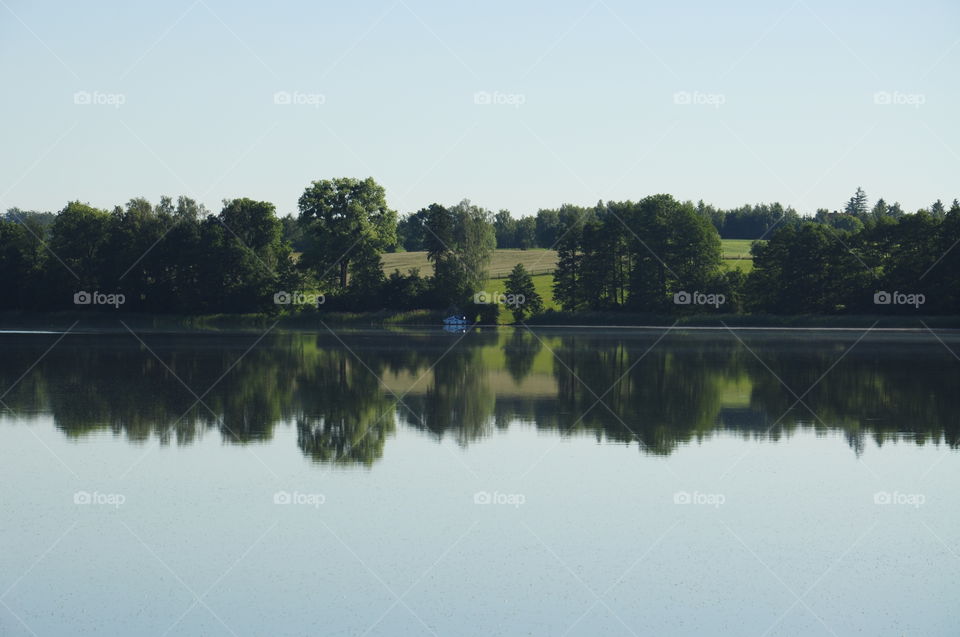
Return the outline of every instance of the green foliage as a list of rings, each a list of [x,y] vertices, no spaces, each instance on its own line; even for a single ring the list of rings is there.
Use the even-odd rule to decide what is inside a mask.
[[[156,438],[159,444],[194,444],[213,436],[228,444],[271,440],[281,424],[296,421],[295,436],[288,443],[313,461],[345,466],[368,466],[382,458],[399,422],[465,445],[517,420],[536,424],[538,430],[629,442],[647,453],[668,453],[712,432],[751,436],[764,431],[774,438],[805,428],[824,429],[809,413],[813,409],[830,427],[844,432],[853,450],[862,450],[863,438],[940,445],[955,451],[960,445],[957,392],[960,368],[936,340],[887,335],[880,343],[866,339],[848,352],[829,378],[803,396],[811,410],[790,408],[796,400],[783,386],[807,388],[856,340],[858,333],[817,341],[808,335],[774,339],[755,333],[740,333],[755,358],[738,341],[679,331],[663,336],[662,331],[531,332],[523,327],[510,330],[478,330],[448,353],[450,341],[417,331],[406,333],[271,333],[203,397],[208,409],[184,410],[184,389],[177,376],[194,385],[193,379],[216,379],[237,360],[234,347],[196,347],[196,339],[157,334],[150,338],[176,366],[176,377],[162,365],[145,363],[145,354],[132,339],[123,347],[51,347],[48,339],[12,336],[0,369],[0,385],[11,388],[3,401],[19,413],[49,413],[62,434],[75,441],[95,432],[118,435],[137,445]],[[604,395],[605,408],[596,409],[596,390],[580,381],[587,378],[596,388],[621,387]],[[747,407],[760,418],[730,417],[730,407]],[[405,397],[403,406],[383,387],[380,378]],[[530,399],[517,400],[515,384],[523,382]],[[922,368],[907,363],[920,357],[930,363]],[[513,383],[499,383],[500,371],[509,374]],[[364,365],[357,364],[354,351],[363,351]]]
[[[484,304],[473,304],[468,311],[468,316],[475,316],[479,323],[486,325],[495,325],[499,323],[500,307],[497,303],[486,303]]]
[[[0,308],[34,310],[74,309],[73,296],[80,291],[123,294],[123,311],[192,313],[313,312],[313,307],[277,306],[272,296],[279,291],[325,292],[324,310],[350,311],[466,307],[478,291],[499,291],[486,278],[496,242],[519,246],[499,253],[498,274],[517,263],[506,282],[506,294],[523,295],[528,303],[512,310],[515,321],[523,321],[546,305],[567,310],[666,316],[708,312],[778,314],[960,313],[960,203],[954,198],[949,209],[940,200],[912,215],[881,198],[871,207],[860,188],[840,212],[823,209],[801,222],[793,210],[774,203],[723,211],[702,202],[680,202],[665,193],[634,201],[599,202],[594,207],[563,206],[514,221],[507,210],[496,215],[465,200],[449,208],[434,203],[398,222],[377,182],[347,178],[313,182],[300,197],[300,218],[277,218],[273,204],[244,198],[228,199],[214,216],[189,197],[162,197],[156,205],[139,196],[108,212],[74,200],[55,215],[11,208],[0,220]],[[875,291],[924,295],[923,306],[874,303]],[[426,251],[390,260],[401,267],[384,277],[382,252],[399,247]],[[678,301],[678,292],[723,295],[722,307]],[[766,233],[765,241],[726,240],[723,255],[718,230],[732,234]],[[472,307],[470,311],[496,323],[496,304]],[[543,288],[549,277],[531,277],[554,265],[551,295]],[[556,251],[522,252],[548,242]],[[291,241],[305,249],[299,259],[293,258]],[[752,259],[736,260],[751,242]],[[417,267],[433,267],[424,277]]]
[[[489,212],[471,204],[468,199],[449,209],[434,203],[426,209],[425,222],[428,259],[434,264],[434,275],[432,284],[435,307],[463,304],[479,290],[487,275],[486,270],[495,246],[496,239]]]
[[[427,242],[427,232],[424,225],[428,212],[426,208],[413,214],[402,217],[398,223],[397,230],[398,245],[408,252],[421,251],[426,250]]]
[[[558,246],[558,266],[555,274],[554,297],[565,310],[630,308],[635,311],[670,311],[674,292],[704,290],[720,275],[721,254],[719,237],[713,225],[689,203],[681,204],[668,195],[656,195],[637,202],[611,202],[598,205],[588,217],[568,227]]]
[[[557,267],[554,273],[553,295],[555,300],[564,310],[573,311],[585,307],[586,295],[581,293],[581,281],[584,254],[581,248],[581,237],[584,224],[591,218],[595,211],[580,208],[568,207],[564,212],[561,223],[564,229],[557,243]]]
[[[938,199],[930,206],[930,212],[931,216],[938,220],[942,220],[946,214],[946,210],[944,205],[940,199]]]
[[[22,309],[54,309],[73,307],[73,295],[81,291],[124,295],[123,310],[198,314],[212,312],[244,312],[268,310],[279,283],[288,283],[292,268],[289,247],[282,241],[280,223],[276,218],[272,204],[245,199],[226,200],[222,213],[209,217],[203,207],[187,197],[179,197],[175,206],[171,198],[165,196],[155,208],[144,198],[133,199],[109,213],[78,202],[70,202],[47,229],[29,218],[21,222],[0,222],[0,266],[5,275],[10,272],[21,289],[16,306]]]
[[[866,217],[868,213],[867,195],[862,188],[858,187],[855,193],[848,201],[845,206],[844,211],[846,214],[861,219]]]
[[[513,219],[508,210],[501,210],[492,218],[496,241],[496,247],[502,249],[509,248],[528,249],[538,247],[550,247],[550,244],[545,245],[539,241],[537,233],[537,218],[531,216]]]
[[[79,285],[83,289],[95,286],[102,271],[109,241],[110,213],[75,201],[69,203],[58,215],[51,229],[51,237],[48,243],[52,254],[65,267],[51,270],[56,291],[62,293],[72,292]]]
[[[13,206],[6,211],[0,219],[0,221],[14,222],[31,224],[46,229],[52,225],[56,218],[56,214],[49,212],[25,211]]]
[[[361,278],[364,285],[382,278],[379,262],[379,254],[396,243],[396,213],[387,207],[384,189],[372,179],[339,178],[312,182],[299,199],[300,221],[307,228],[311,239],[303,253],[300,263],[314,274],[319,282],[335,291],[346,291],[350,276]]]
[[[777,202],[770,204],[745,205],[731,210],[717,210],[701,201],[697,206],[697,213],[710,221],[723,239],[757,239],[765,237],[772,229],[789,226],[795,226],[801,221],[798,213],[791,207],[785,207]]]
[[[219,216],[206,219],[204,225],[208,226],[206,236],[210,242],[210,255],[216,258],[209,260],[206,274],[219,300],[216,305],[234,311],[258,306],[266,310],[279,286],[279,268],[290,261],[290,247],[282,242],[282,224],[276,216],[273,204],[244,198],[225,201]]]
[[[524,250],[537,247],[536,228],[536,221],[534,217],[527,216],[517,220],[514,240],[516,247]]]
[[[853,214],[849,213],[830,212],[826,209],[818,209],[815,218],[815,222],[846,232],[858,232],[864,228],[864,223],[861,218]]]
[[[284,242],[288,243],[293,251],[298,252],[303,252],[307,245],[306,230],[303,224],[299,223],[298,219],[291,215],[287,215],[280,218],[282,230],[282,238]]]
[[[23,222],[0,220],[0,300],[0,309],[20,309],[32,307],[45,306],[41,291],[44,281],[47,253],[42,244],[48,230],[36,219],[27,219],[14,214],[15,218],[23,218]]]
[[[397,270],[390,274],[384,285],[382,294],[385,307],[393,309],[413,309],[421,307],[426,303],[426,298],[429,288],[428,280],[421,277],[419,269],[413,267],[406,276]]]
[[[560,237],[562,230],[559,211],[555,210],[539,210],[535,219],[535,230],[537,245],[541,247],[549,248],[553,248]]]
[[[960,238],[960,205],[955,213],[949,212],[941,222],[925,211],[896,218],[886,216],[852,232],[834,229],[832,224],[807,223],[797,230],[790,228],[776,232],[767,243],[753,246],[754,268],[746,283],[746,308],[751,311],[778,314],[891,313],[916,312],[921,309],[924,314],[958,313],[959,263],[951,248]],[[873,296],[878,291],[924,294],[925,301],[921,308],[909,305],[876,305]]]
[[[526,316],[535,315],[543,311],[543,301],[538,293],[531,277],[524,266],[518,262],[506,280],[506,293],[508,300],[512,300],[510,308],[516,322],[522,323]]]
[[[512,248],[517,247],[515,244],[516,228],[517,222],[512,217],[509,210],[500,210],[494,217],[493,222],[497,248]]]

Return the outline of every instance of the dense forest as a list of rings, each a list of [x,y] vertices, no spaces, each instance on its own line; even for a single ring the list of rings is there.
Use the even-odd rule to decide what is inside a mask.
[[[486,267],[495,248],[552,248],[558,252],[551,293],[557,305],[567,311],[621,311],[662,315],[706,312],[770,314],[875,314],[881,312],[960,315],[960,204],[955,198],[949,208],[940,201],[910,214],[880,198],[872,206],[860,187],[838,210],[821,209],[806,217],[776,202],[724,210],[659,194],[636,201],[602,202],[590,207],[565,205],[516,219],[506,210],[494,213],[465,200],[449,207],[436,203],[401,217],[388,206],[384,189],[372,179],[341,178],[311,182],[298,199],[299,215],[279,217],[272,203],[243,198],[226,200],[216,214],[188,197],[162,197],[157,205],[141,197],[106,211],[75,200],[56,213],[9,209],[0,221],[0,310],[51,311],[96,305],[112,311],[185,314],[443,309],[455,306],[473,318],[495,321],[499,306],[475,300],[486,279]],[[517,265],[506,286],[524,306],[511,308],[517,321],[539,314],[544,306],[523,266]],[[752,239],[753,270],[748,274],[723,267],[721,238]],[[433,270],[384,273],[381,258],[385,252],[424,250]]]

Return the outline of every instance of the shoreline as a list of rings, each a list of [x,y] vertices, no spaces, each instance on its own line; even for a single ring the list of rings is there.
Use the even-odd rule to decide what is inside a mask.
[[[266,329],[319,330],[336,327],[357,328],[442,328],[442,312],[430,310],[350,313],[331,312],[322,314],[279,316],[267,314],[161,315],[77,312],[25,313],[17,312],[0,312],[0,333],[51,333],[137,329],[153,331],[216,333],[235,331],[261,331]],[[585,312],[569,313],[549,312],[520,323],[499,324],[477,323],[471,327],[486,328],[507,327],[545,329],[621,330],[638,329],[648,330],[677,329],[703,331],[845,331],[924,332],[930,330],[960,330],[960,316],[863,315],[825,316],[693,315],[681,317],[601,312]]]

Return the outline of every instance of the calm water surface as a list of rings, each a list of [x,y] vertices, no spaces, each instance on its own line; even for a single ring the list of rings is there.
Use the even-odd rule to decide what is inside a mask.
[[[0,635],[956,635],[960,633],[960,455],[960,336],[941,333],[605,330],[500,330],[454,334],[433,330],[244,334],[76,333],[0,334]]]

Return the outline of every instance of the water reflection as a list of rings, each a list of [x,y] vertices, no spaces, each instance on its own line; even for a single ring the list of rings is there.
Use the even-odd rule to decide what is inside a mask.
[[[861,333],[810,334],[701,332],[605,332],[510,330],[477,330],[464,334],[423,331],[272,334],[257,342],[257,335],[143,335],[145,346],[130,334],[70,335],[44,355],[56,335],[2,335],[0,387],[13,387],[2,399],[5,419],[27,419],[49,413],[63,434],[77,438],[107,430],[139,443],[156,437],[164,444],[186,445],[213,430],[232,445],[271,440],[277,425],[296,427],[298,445],[306,456],[317,462],[370,465],[380,458],[398,424],[467,446],[519,420],[558,435],[591,435],[598,440],[634,444],[645,454],[669,454],[679,446],[721,431],[777,441],[799,428],[842,432],[855,453],[863,452],[866,441],[908,440],[920,444],[958,445],[960,365],[931,334],[872,334],[852,347]]]

